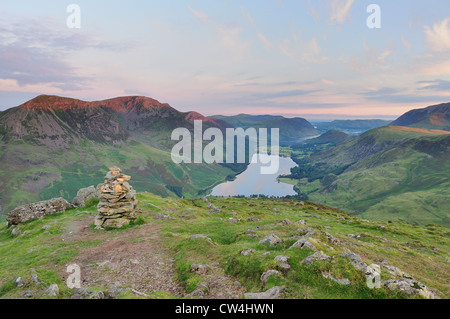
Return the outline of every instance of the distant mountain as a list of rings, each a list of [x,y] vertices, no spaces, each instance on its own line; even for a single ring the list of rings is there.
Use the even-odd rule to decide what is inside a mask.
[[[240,127],[245,128],[252,127],[257,129],[260,128],[267,128],[269,133],[271,128],[279,128],[280,146],[286,146],[295,144],[307,137],[314,136],[320,133],[315,129],[313,125],[303,118],[295,117],[297,118],[286,118],[281,116],[261,115],[250,115],[242,114],[235,116],[214,116],[211,118],[220,119],[227,122],[235,127]]]
[[[210,118],[212,118],[222,120],[230,124],[234,127],[249,127],[256,124],[267,120],[274,119],[279,119],[283,118],[282,116],[264,115],[258,115],[238,114],[240,115],[228,116],[218,115],[210,116]]]
[[[0,197],[5,211],[24,203],[59,196],[71,200],[79,188],[100,183],[109,166],[117,165],[133,177],[134,186],[140,191],[150,191],[163,196],[174,195],[173,190],[187,197],[197,196],[207,189],[235,173],[232,166],[196,164],[195,169],[184,164],[178,165],[172,162],[170,151],[175,142],[171,140],[171,133],[174,128],[183,127],[193,131],[193,120],[202,120],[205,128],[211,127],[226,128],[228,123],[212,120],[194,112],[184,113],[150,98],[133,96],[90,102],[55,96],[42,95],[19,106],[0,113],[0,173],[3,177],[0,181]]]
[[[345,133],[338,130],[330,130],[316,138],[309,139],[304,142],[307,144],[325,144],[329,143],[333,145],[337,145],[351,138],[351,136]]]
[[[450,131],[450,103],[444,103],[442,104],[436,105],[421,109],[412,110],[406,113],[393,122],[392,121],[392,125],[399,126],[404,126],[420,128],[432,129],[436,129]]]
[[[316,122],[312,123],[317,127],[317,129],[321,131],[336,130],[342,131],[349,134],[361,134],[368,130],[387,125],[388,125],[392,122],[390,121],[375,119],[373,120],[335,120],[331,122]]]
[[[448,192],[450,188],[450,134],[437,133],[433,131],[392,126],[387,126],[368,131],[360,136],[351,138],[331,149],[295,160],[300,167],[293,169],[293,177],[300,180],[299,188],[312,200],[322,202],[371,219],[404,221],[421,224],[434,223],[450,226],[448,214],[450,207]]]

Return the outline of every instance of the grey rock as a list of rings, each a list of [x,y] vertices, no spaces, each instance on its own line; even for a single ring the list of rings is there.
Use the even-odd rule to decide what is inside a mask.
[[[95,291],[91,293],[90,293],[88,298],[91,299],[105,299],[105,295],[104,292],[100,291]]]
[[[15,280],[15,282],[17,286],[17,287],[21,287],[24,286],[24,283],[21,277],[17,277]]]
[[[12,236],[17,236],[22,234],[22,232],[19,228],[15,227],[16,228],[13,228],[11,232]]]
[[[51,225],[44,225],[41,229],[43,230],[47,230],[51,228]]]
[[[190,268],[191,272],[195,272],[199,274],[206,274],[208,272],[209,268],[209,266],[208,265],[196,264],[192,264]]]
[[[209,209],[209,213],[219,214],[221,211],[222,210],[213,204],[212,203],[208,203],[207,206],[210,210]]]
[[[408,274],[397,267],[384,263],[382,263],[381,266],[382,267],[387,269],[390,274],[396,276],[401,277],[407,279],[413,279],[413,277]]]
[[[107,299],[116,299],[121,293],[126,291],[130,289],[128,289],[122,288],[118,286],[114,285],[111,285],[106,293],[104,295],[106,300]]]
[[[403,279],[399,280],[391,279],[383,282],[382,284],[387,287],[391,290],[397,290],[402,291],[410,295],[415,294],[419,294],[427,299],[440,299],[440,297],[432,291],[427,288],[426,286],[414,279]]]
[[[304,220],[300,220],[296,222],[296,224],[305,225],[306,225],[306,221]]]
[[[314,262],[314,261],[323,260],[329,260],[330,258],[331,257],[325,254],[321,251],[315,253],[314,254],[307,257],[302,260],[302,263],[308,265]]]
[[[330,243],[334,244],[335,245],[339,245],[341,244],[339,240],[330,234],[326,232],[323,232],[323,233]]]
[[[275,270],[269,270],[265,272],[261,275],[261,277],[260,278],[263,283],[267,283],[268,280],[270,276],[277,275],[281,274],[280,273],[279,271]]]
[[[282,243],[282,240],[277,236],[273,234],[272,234],[263,238],[259,243],[260,244],[264,244],[272,246],[278,245]]]
[[[309,241],[306,239],[300,239],[289,248],[290,249],[294,248],[307,249],[317,250],[315,246]]]
[[[44,294],[47,296],[52,297],[56,297],[59,293],[59,288],[57,284],[51,284],[46,290]]]
[[[264,256],[274,253],[272,252],[274,251],[268,251],[266,252],[265,252],[261,255]]]
[[[206,239],[211,242],[212,242],[211,238],[206,235],[202,234],[195,234],[191,236],[190,237],[191,240],[202,239]]]
[[[330,279],[335,282],[341,285],[350,285],[351,283],[349,279],[345,278],[341,279],[337,279],[328,272],[323,272],[322,275],[325,278]]]
[[[81,207],[85,207],[86,203],[87,200],[94,198],[94,199],[98,199],[100,198],[100,194],[98,190],[93,186],[88,186],[90,187],[80,189],[77,193],[76,197],[73,199],[72,203],[74,206]]]
[[[33,293],[32,293],[29,291],[25,291],[22,296],[24,297],[22,298],[25,298],[29,299],[34,297]]]
[[[350,259],[350,263],[356,268],[361,271],[366,272],[367,270],[367,264],[365,264],[359,256],[354,253],[350,252],[345,252],[340,254],[341,257],[348,258]]]
[[[280,224],[284,226],[286,226],[292,223],[291,222],[289,219],[285,219],[281,221],[280,220]]]
[[[250,254],[255,252],[257,250],[253,249],[249,248],[251,249],[247,249],[241,252],[241,255],[246,256]]]
[[[289,257],[282,255],[278,256],[277,255],[274,259],[277,263],[278,267],[279,267],[285,270],[289,270],[291,267],[289,263]]]
[[[32,274],[31,276],[31,280],[36,284],[42,284],[42,281],[39,279],[37,274]]]
[[[87,299],[89,297],[90,293],[90,291],[86,288],[78,288],[74,291],[76,292],[69,298],[72,299]]]
[[[244,296],[247,299],[277,299],[284,288],[282,287],[276,286],[264,292],[256,293],[245,293]]]
[[[253,218],[249,218],[248,217],[247,222],[256,222],[260,221],[260,219],[256,217],[251,217]]]
[[[204,289],[200,288],[198,288],[196,289],[189,294],[188,296],[192,298],[203,298],[205,295]]]
[[[61,213],[68,209],[73,208],[73,205],[61,197],[49,200],[25,205],[18,207],[14,209],[8,214],[7,218],[8,226],[21,224],[29,221],[39,219],[47,215],[49,215]]]

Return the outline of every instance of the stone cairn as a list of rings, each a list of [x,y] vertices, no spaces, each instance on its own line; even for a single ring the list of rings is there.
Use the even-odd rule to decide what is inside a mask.
[[[100,200],[97,208],[98,214],[95,219],[95,226],[99,227],[120,228],[130,223],[138,218],[136,192],[128,182],[132,177],[122,174],[121,173],[121,169],[116,166],[110,168],[110,170],[105,177],[105,181],[100,190]]]

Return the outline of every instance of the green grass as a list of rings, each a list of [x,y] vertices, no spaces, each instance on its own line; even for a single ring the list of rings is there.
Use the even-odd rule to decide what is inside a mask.
[[[46,287],[56,282],[61,290],[57,298],[68,298],[73,292],[67,288],[61,276],[65,266],[70,263],[84,250],[100,245],[109,238],[118,238],[133,228],[148,223],[156,223],[159,227],[164,244],[174,258],[176,277],[187,293],[197,290],[205,280],[203,276],[189,271],[192,264],[208,264],[217,263],[226,275],[241,283],[247,292],[264,291],[274,286],[284,286],[283,298],[367,299],[378,298],[420,298],[384,288],[370,290],[365,283],[365,275],[350,264],[347,258],[343,258],[339,254],[349,249],[359,255],[368,265],[386,260],[416,278],[443,298],[450,296],[448,284],[449,233],[447,228],[434,224],[426,226],[416,226],[396,221],[385,222],[364,220],[329,207],[308,202],[301,206],[294,200],[258,198],[211,198],[207,199],[222,210],[219,214],[208,213],[207,203],[200,199],[183,199],[165,198],[149,193],[140,193],[138,199],[143,216],[134,224],[122,229],[109,231],[106,236],[92,241],[80,240],[62,241],[61,236],[71,231],[71,225],[83,216],[75,210],[69,210],[62,214],[52,215],[18,226],[27,235],[12,237],[11,230],[0,225],[0,298],[20,298],[25,289],[33,292],[37,298],[43,298],[43,288],[30,282],[31,275],[35,272]],[[316,232],[309,240],[321,251],[332,257],[329,261],[318,261],[306,266],[300,261],[315,252],[310,250],[288,249],[297,239],[289,237],[305,234],[307,226]],[[284,240],[281,245],[271,247],[258,243],[262,238],[272,233]],[[278,267],[273,258],[279,255],[288,256],[291,269],[286,271]],[[280,270],[280,275],[271,277],[266,285],[260,281],[261,274],[270,269]],[[344,286],[322,276],[324,271],[339,279],[348,278],[352,284]],[[152,299],[164,299],[175,298],[169,292],[157,291],[147,295]],[[345,244],[337,245],[327,241],[324,231],[331,234]],[[118,296],[123,299],[144,298],[128,291]],[[211,242],[205,239],[190,240],[192,234],[205,234],[211,238]],[[90,201],[84,209],[95,215],[95,201]],[[26,287],[16,287],[14,279],[20,276],[26,283]],[[157,219],[152,217],[159,212],[169,215],[171,219]],[[251,248],[256,251],[246,256],[240,255],[242,251]],[[382,269],[382,280],[392,277],[386,270]],[[285,226],[279,222],[288,218],[292,223]],[[346,234],[360,234],[360,239],[350,238]],[[301,219],[305,220],[307,225],[294,224]],[[257,234],[259,238],[248,237],[249,233]],[[89,287],[98,290],[103,290],[109,287]],[[256,216],[260,221],[246,221]],[[41,229],[45,225],[52,225],[48,230]],[[228,218],[241,219],[232,223]],[[140,238],[128,238],[135,243]],[[99,231],[91,229],[92,235]]]
[[[341,247],[327,244],[324,235],[317,235],[311,239],[320,249],[334,258],[328,262],[318,262],[308,265],[301,264],[301,260],[314,252],[298,249],[288,249],[296,240],[287,238],[294,235],[301,226],[293,224],[285,226],[280,225],[278,221],[288,218],[293,222],[304,218],[308,226],[318,231],[325,230],[344,241],[355,242],[358,246],[349,246],[351,250],[361,255],[367,264],[386,259],[446,296],[449,292],[445,283],[436,278],[448,278],[445,259],[449,252],[448,247],[449,235],[445,228],[433,225],[433,234],[418,227],[402,223],[392,222],[381,227],[376,223],[349,216],[329,208],[320,208],[316,210],[316,205],[294,206],[294,201],[267,199],[230,198],[226,199],[208,199],[223,210],[218,214],[209,214],[205,203],[199,200],[183,200],[180,212],[168,213],[175,219],[154,221],[161,225],[167,244],[175,254],[175,262],[179,279],[188,291],[193,291],[201,280],[199,275],[189,272],[192,263],[208,264],[218,262],[229,275],[235,276],[247,291],[257,292],[278,285],[286,286],[284,298],[354,298],[358,299],[373,298],[417,298],[385,289],[369,289],[365,283],[365,276],[349,264],[348,260],[338,255],[345,250]],[[271,278],[265,287],[261,284],[260,275],[269,269],[278,269],[273,259],[278,255],[285,255],[290,257],[291,270],[283,275]],[[282,245],[273,247],[258,244],[259,239],[272,232],[284,240]],[[321,276],[323,271],[330,271],[335,278],[349,278],[352,284],[348,286],[343,286]],[[172,206],[166,201],[150,194],[139,197],[142,202],[157,202],[159,207]],[[213,243],[203,240],[189,240],[190,235],[199,233],[205,234],[211,238]],[[192,215],[188,218],[176,218],[185,208],[193,208]],[[263,228],[255,231],[260,238],[248,238],[247,231],[257,226]],[[247,256],[242,256],[239,252],[252,247],[257,251]],[[365,234],[360,240],[347,238],[348,233]],[[246,222],[247,218],[256,216],[260,217],[260,222]],[[225,220],[231,217],[242,219],[235,224]],[[385,269],[382,273],[383,280],[391,278]],[[404,244],[418,240],[420,245]],[[270,255],[262,256],[266,251],[274,251]],[[229,214],[237,211],[237,216]],[[331,227],[330,231],[325,226]]]
[[[305,178],[299,180],[299,187],[311,200],[343,209],[349,213],[376,220],[386,220],[404,221],[414,224],[425,225],[431,223],[440,224],[449,227],[450,223],[448,216],[450,209],[450,202],[448,196],[450,169],[450,163],[447,159],[449,155],[448,137],[417,132],[395,130],[384,127],[370,131],[359,137],[353,139],[325,152],[315,154],[303,159],[304,163],[300,165],[315,165],[314,163],[324,162],[325,171],[315,172],[314,167],[309,175],[325,176],[329,173],[326,170],[327,165],[332,169],[339,166],[351,164],[347,169],[337,175],[337,181],[332,184],[326,184],[322,178],[312,180]],[[385,149],[377,153],[362,158],[355,162],[351,163],[350,158],[375,141],[379,145],[384,145]]]
[[[83,139],[79,144],[71,145],[70,149],[55,149],[24,143],[9,143],[6,147],[5,152],[0,155],[8,154],[10,158],[19,158],[25,165],[19,165],[3,160],[0,168],[0,172],[4,178],[0,181],[1,197],[4,212],[8,212],[12,209],[23,204],[56,197],[62,197],[70,201],[76,196],[77,191],[81,188],[102,183],[109,167],[116,165],[120,166],[125,174],[133,176],[131,184],[138,192],[150,191],[161,196],[177,196],[165,186],[170,185],[182,187],[182,196],[189,198],[196,197],[200,191],[207,191],[219,183],[224,182],[226,177],[235,174],[232,170],[217,164],[212,165],[200,164],[174,164],[171,158],[170,152],[157,149],[149,145],[135,141],[126,145],[117,146],[98,144]]]

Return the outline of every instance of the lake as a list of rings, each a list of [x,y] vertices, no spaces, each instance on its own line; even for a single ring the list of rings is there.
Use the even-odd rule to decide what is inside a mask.
[[[297,195],[293,188],[293,185],[278,182],[277,178],[279,175],[290,174],[290,169],[297,166],[297,165],[292,159],[284,157],[278,157],[279,162],[279,169],[276,174],[262,175],[260,170],[261,166],[267,166],[267,164],[255,163],[251,163],[244,172],[238,175],[234,181],[229,181],[218,185],[214,187],[210,196],[236,196],[240,195],[245,196],[255,195],[278,196]],[[270,155],[271,159],[275,158],[278,156]]]

